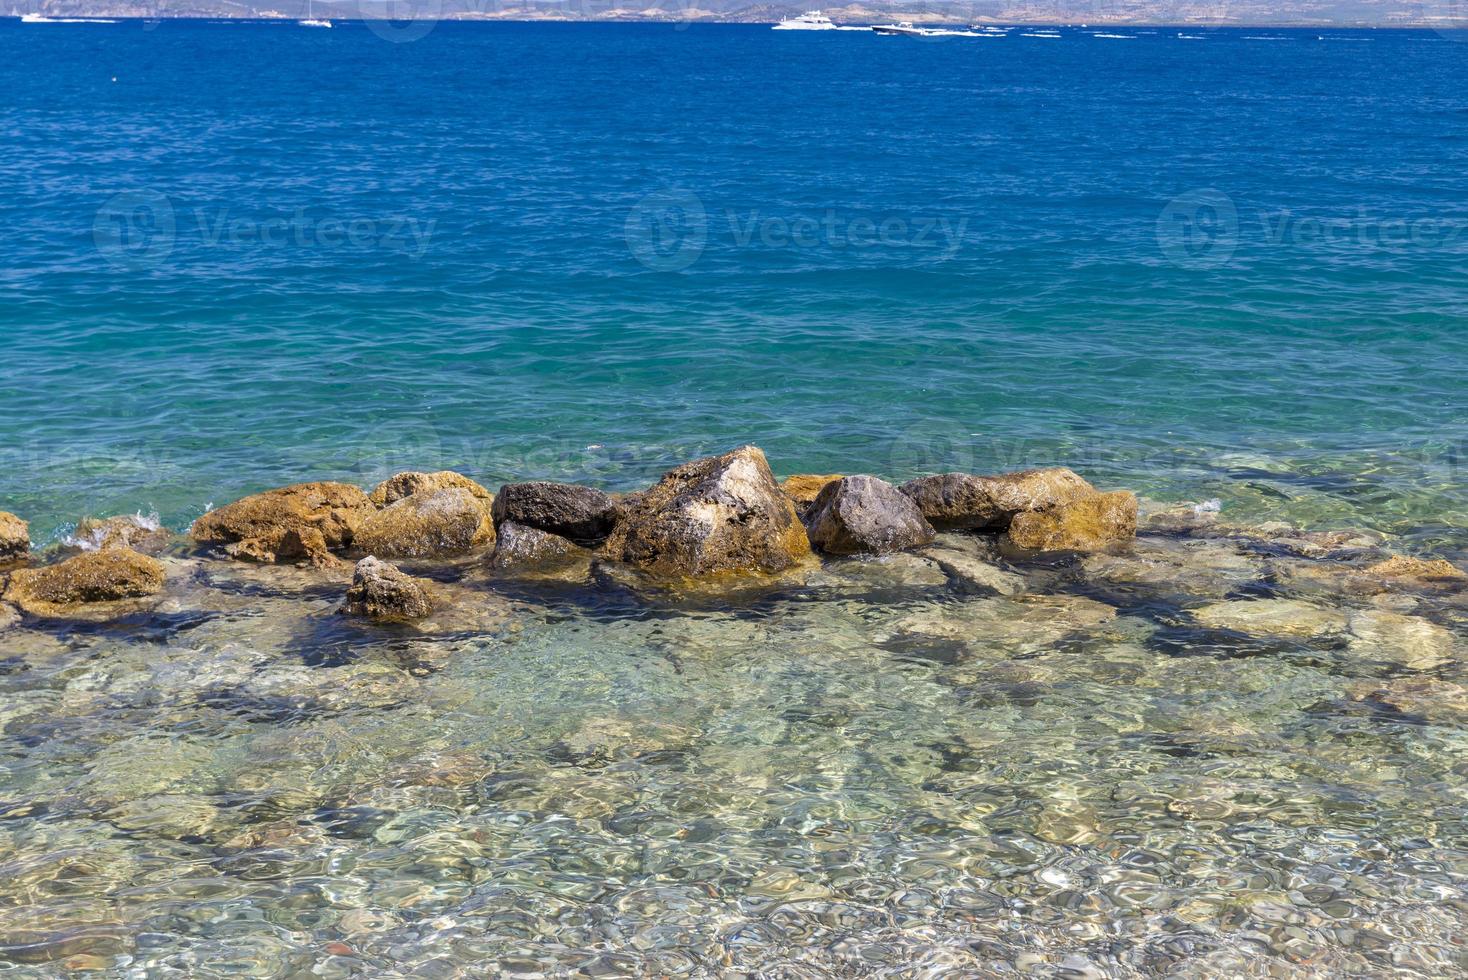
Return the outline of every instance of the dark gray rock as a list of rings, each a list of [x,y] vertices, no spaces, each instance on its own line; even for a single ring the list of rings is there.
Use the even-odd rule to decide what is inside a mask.
[[[584,549],[563,537],[507,520],[499,525],[495,551],[491,561],[493,568],[512,569],[566,560],[586,553]]]
[[[346,595],[346,601],[341,611],[346,614],[364,617],[380,621],[404,621],[425,618],[432,610],[432,604],[425,583],[404,573],[391,564],[369,556],[356,564],[352,585]]]
[[[935,533],[913,500],[890,484],[875,477],[861,475],[847,477],[826,486],[811,504],[804,521],[811,543],[817,548],[830,554],[880,554],[926,546],[933,541]]]
[[[560,536],[581,544],[593,544],[607,538],[617,521],[619,510],[615,502],[602,491],[583,486],[550,482],[530,482],[504,485],[495,498],[492,511],[494,523],[497,527],[507,521]]]

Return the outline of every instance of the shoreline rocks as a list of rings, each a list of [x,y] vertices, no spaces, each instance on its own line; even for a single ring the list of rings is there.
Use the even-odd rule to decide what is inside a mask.
[[[763,452],[754,446],[744,446],[722,455],[704,458],[669,470],[655,486],[623,502],[624,513],[603,548],[606,556],[660,575],[679,577],[714,575],[729,572],[780,573],[810,554],[810,544],[792,501],[778,488]]]
[[[827,485],[843,478],[841,474],[818,475],[810,474],[792,475],[780,483],[780,490],[796,504],[797,512],[804,516],[805,511]]]
[[[378,507],[386,507],[406,497],[427,491],[447,489],[464,489],[477,498],[492,504],[494,496],[488,489],[464,475],[453,471],[444,470],[433,472],[410,471],[400,472],[378,484],[368,495],[369,500]]]
[[[883,554],[923,547],[933,542],[936,533],[914,501],[889,483],[872,476],[849,476],[827,484],[806,510],[805,525],[811,544],[821,551],[836,555]]]
[[[161,592],[165,581],[165,566],[156,559],[125,548],[111,549],[84,553],[55,564],[17,570],[11,574],[3,598],[28,614],[44,617],[64,617],[80,607],[151,597]]]
[[[28,556],[30,548],[29,526],[25,521],[10,512],[0,511],[0,562],[22,560]]]
[[[618,519],[619,509],[615,501],[603,491],[579,485],[539,481],[503,485],[494,500],[493,517],[496,526],[509,522],[555,535],[579,544],[597,544],[610,535]]]
[[[142,554],[157,555],[168,546],[172,533],[156,519],[139,515],[122,515],[104,519],[84,518],[65,542],[70,546],[85,551],[97,551],[120,547],[129,548]]]
[[[1109,493],[1098,493],[1064,502],[1046,511],[1028,511],[1016,514],[1008,530],[1009,539],[1019,547],[1034,550],[1064,550],[1091,551],[1135,537],[1137,518],[1137,499],[1131,492],[1123,490]]]
[[[229,556],[264,562],[291,561],[303,557],[313,563],[331,563],[331,552],[350,546],[359,525],[377,509],[359,487],[328,481],[291,485],[248,496],[200,516],[191,527],[191,536],[201,544],[222,545]],[[288,541],[287,533],[296,532]]]
[[[899,489],[917,504],[925,519],[939,530],[1006,530],[1019,513],[1051,510],[1062,504],[1096,494],[1094,486],[1068,468],[1054,467],[1028,470],[995,476],[979,476],[961,473],[950,473],[920,478],[903,484]]]
[[[587,551],[566,538],[507,520],[499,525],[495,550],[490,563],[492,567],[504,570],[514,570],[570,560],[581,555],[590,556]]]
[[[495,541],[495,530],[490,515],[489,502],[461,486],[420,491],[398,499],[381,510],[366,517],[355,530],[351,544],[355,551],[383,558],[437,558],[458,556]]]
[[[391,564],[370,556],[358,562],[354,570],[353,580],[340,610],[342,614],[361,617],[381,622],[403,622],[426,618],[434,609],[426,582],[408,575]]]

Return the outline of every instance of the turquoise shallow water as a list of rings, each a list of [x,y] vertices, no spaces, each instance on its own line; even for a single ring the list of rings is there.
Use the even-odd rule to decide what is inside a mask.
[[[752,27],[446,25],[399,45],[359,27],[182,24],[52,27],[0,24],[0,507],[29,517],[38,544],[56,543],[81,515],[156,510],[172,528],[249,490],[316,476],[369,484],[398,469],[454,467],[488,483],[539,476],[637,488],[677,461],[754,440],[780,472],[869,470],[891,477],[1058,462],[1164,501],[1219,500],[1221,513],[1180,505],[1104,554],[1023,554],[985,535],[943,534],[934,548],[878,559],[831,559],[735,594],[666,592],[599,561],[525,579],[491,569],[483,553],[405,567],[434,581],[439,611],[416,626],[374,626],[336,614],[351,572],[231,563],[175,539],[164,551],[164,593],[102,623],[28,616],[0,627],[0,974],[31,977],[1349,977],[1462,975],[1468,904],[1468,595],[1460,582],[1389,581],[1367,569],[1396,551],[1465,560],[1464,80],[1468,47],[1428,32],[1208,32],[919,42],[854,34],[787,36]]]
[[[1463,524],[1465,255],[1463,85],[1468,48],[1427,31],[1336,34],[1216,31],[1193,43],[1160,31],[1121,42],[1070,31],[1060,42],[782,34],[752,27],[443,24],[413,43],[392,44],[365,30],[166,23],[42,30],[10,22],[0,28],[6,262],[0,286],[0,502],[32,515],[44,539],[87,512],[155,510],[176,524],[237,493],[308,476],[373,480],[399,467],[458,466],[485,481],[551,475],[629,487],[692,455],[756,440],[783,472],[870,470],[897,478],[948,468],[986,470],[1057,461],[1161,497],[1219,499],[1249,515],[1376,526],[1444,545],[1442,526]]]

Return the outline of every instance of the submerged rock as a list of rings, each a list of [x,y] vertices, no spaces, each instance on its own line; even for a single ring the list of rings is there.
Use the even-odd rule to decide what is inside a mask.
[[[563,537],[510,521],[499,524],[495,551],[490,563],[493,567],[506,570],[566,561],[579,556],[590,557],[587,551]]]
[[[406,497],[427,491],[446,489],[463,489],[487,503],[493,501],[494,495],[486,488],[468,477],[453,471],[444,470],[433,472],[407,471],[399,473],[378,484],[368,495],[372,503],[379,507],[386,507]]]
[[[844,475],[823,475],[801,474],[789,477],[780,484],[781,491],[795,503],[798,512],[803,512],[808,505],[812,503],[824,487],[831,483],[842,479]]]
[[[1349,616],[1349,651],[1353,657],[1395,663],[1413,670],[1427,670],[1453,661],[1456,657],[1456,639],[1452,632],[1423,618],[1377,609],[1353,611]]]
[[[459,555],[495,541],[495,531],[490,515],[488,501],[463,488],[451,488],[422,491],[402,498],[366,518],[356,530],[352,544],[357,551],[388,558],[435,558]]]
[[[84,553],[53,565],[17,570],[11,575],[4,598],[33,616],[64,616],[75,607],[149,597],[162,591],[165,578],[164,565],[156,559],[125,548],[116,548],[103,551]]]
[[[606,555],[664,576],[697,576],[746,571],[771,573],[786,570],[810,553],[810,545],[791,500],[778,489],[762,450],[746,445],[723,455],[693,461],[669,471],[654,487],[624,502],[625,513],[604,546]]]
[[[26,558],[29,552],[30,542],[28,524],[17,516],[8,512],[0,511],[0,561],[11,561]]]
[[[933,541],[935,533],[914,501],[889,483],[872,476],[860,475],[846,477],[827,485],[806,510],[805,525],[812,545],[822,551],[833,554],[882,554],[926,546]]]
[[[1292,636],[1310,638],[1343,632],[1347,625],[1347,615],[1341,610],[1320,607],[1293,599],[1262,599],[1258,600],[1233,600],[1215,603],[1191,611],[1193,618],[1205,627],[1262,636]]]
[[[1382,681],[1370,681],[1354,685],[1348,693],[1354,701],[1368,701],[1384,705],[1404,714],[1419,716],[1433,723],[1460,723],[1468,719],[1468,690],[1459,684],[1428,677],[1403,677]]]
[[[1027,589],[1027,583],[1022,576],[1004,570],[968,548],[943,544],[924,553],[937,563],[946,574],[969,588],[990,591],[1003,595],[1019,595]]]
[[[86,518],[81,521],[66,543],[87,552],[120,547],[131,549],[140,553],[154,555],[160,553],[169,543],[171,532],[164,528],[156,518],[139,515],[117,516],[105,519]]]
[[[1095,494],[1095,488],[1068,468],[1057,467],[1022,471],[996,476],[982,476],[960,473],[950,473],[916,479],[902,485],[900,490],[916,503],[924,516],[934,527],[945,530],[1006,529],[1018,513],[1048,510],[1068,501]]]
[[[21,620],[21,615],[19,610],[15,607],[6,603],[0,602],[0,632],[19,624]]]
[[[1047,511],[1028,511],[1015,515],[1008,532],[1011,540],[1019,547],[1036,550],[1093,550],[1135,537],[1138,501],[1132,492],[1123,490],[1110,493],[1098,493],[1064,502]]]
[[[310,549],[306,557],[313,562],[329,562],[329,551],[350,546],[357,529],[377,509],[359,488],[334,481],[292,485],[252,495],[202,515],[191,527],[191,536],[200,543],[222,545],[231,557],[267,562],[292,560],[295,545]],[[298,532],[294,542],[285,542],[287,532]]]
[[[1364,575],[1406,584],[1461,588],[1468,583],[1468,574],[1443,559],[1429,560],[1397,555],[1376,563],[1364,569]]]
[[[344,614],[364,617],[380,621],[406,621],[424,618],[432,612],[433,605],[425,582],[407,575],[395,567],[374,557],[367,557],[358,562],[355,568],[352,585],[346,594],[346,600],[341,610]]]
[[[511,522],[557,535],[575,542],[588,544],[600,542],[610,534],[617,521],[618,507],[611,497],[599,490],[578,485],[549,482],[530,482],[504,485],[494,500],[493,513],[495,525]]]

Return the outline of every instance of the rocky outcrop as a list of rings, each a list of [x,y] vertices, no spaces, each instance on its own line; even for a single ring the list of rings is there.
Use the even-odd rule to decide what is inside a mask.
[[[380,483],[369,493],[369,499],[379,507],[385,507],[403,498],[427,491],[457,488],[467,490],[476,497],[488,503],[493,501],[494,495],[487,489],[473,480],[457,472],[444,470],[435,472],[408,471],[399,473]]]
[[[425,618],[433,611],[433,605],[427,583],[406,574],[387,562],[369,556],[358,562],[355,568],[352,585],[346,594],[346,600],[340,611],[344,614],[368,618],[379,621],[408,621]]]
[[[762,450],[746,445],[723,455],[693,461],[671,470],[653,487],[622,502],[624,513],[603,548],[607,557],[627,562],[655,574],[671,576],[704,576],[727,572],[780,572],[810,553],[809,542],[791,501],[779,490]]]
[[[1061,504],[1095,494],[1095,488],[1068,468],[1057,467],[1022,471],[996,476],[981,476],[959,473],[951,473],[921,478],[902,485],[900,489],[916,503],[924,516],[934,527],[944,530],[1006,529],[1017,514],[1049,510]]]
[[[352,544],[358,552],[386,558],[441,558],[464,554],[474,549],[495,542],[495,530],[489,514],[488,501],[465,489],[456,487],[421,492],[404,497],[366,518],[356,530]]]
[[[811,544],[821,551],[841,555],[864,554],[883,554],[926,546],[934,540],[935,533],[914,501],[889,483],[872,476],[859,475],[846,477],[826,486],[809,506],[804,519]]]
[[[798,512],[802,513],[815,499],[824,487],[833,482],[842,479],[843,475],[834,474],[824,475],[801,474],[789,477],[780,484],[781,491],[795,503]]]
[[[495,525],[509,522],[551,533],[580,544],[595,544],[605,539],[613,530],[619,514],[619,507],[607,494],[590,487],[550,482],[529,482],[502,486],[492,505]]]
[[[84,553],[56,564],[37,568],[20,569],[12,573],[4,595],[4,599],[34,616],[65,616],[76,607],[150,597],[162,591],[165,579],[164,565],[156,559],[125,548],[115,548],[102,551]]]
[[[1016,514],[1007,531],[1012,542],[1019,547],[1037,550],[1095,550],[1117,542],[1130,540],[1136,536],[1137,499],[1130,491],[1116,491],[1111,493],[1095,493],[1062,503],[1046,511],[1028,511]]]
[[[377,509],[359,488],[333,481],[292,485],[248,496],[204,515],[193,523],[191,535],[200,543],[222,545],[226,553],[241,559],[261,561],[294,561],[301,546],[309,550],[304,559],[317,563],[330,563],[330,551],[350,546],[357,529]],[[292,540],[287,540],[288,532],[297,532]]]
[[[30,542],[28,524],[12,513],[0,511],[0,562],[24,559],[29,554]]]
[[[66,544],[84,551],[95,551],[116,548],[128,548],[144,554],[157,555],[168,545],[171,534],[157,519],[140,515],[123,515],[104,519],[86,518],[79,522],[76,529],[68,539]]]
[[[505,521],[498,526],[495,551],[490,563],[495,568],[509,570],[563,561],[587,554],[586,550],[565,538],[511,521]]]

